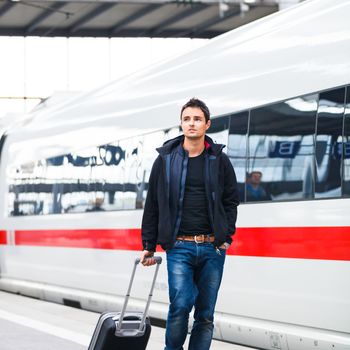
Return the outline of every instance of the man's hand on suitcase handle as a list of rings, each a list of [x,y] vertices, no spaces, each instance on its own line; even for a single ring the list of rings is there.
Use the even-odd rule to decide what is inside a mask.
[[[143,250],[140,257],[140,263],[145,266],[151,266],[156,264],[156,261],[154,257],[153,258],[154,252],[146,251],[148,250]]]

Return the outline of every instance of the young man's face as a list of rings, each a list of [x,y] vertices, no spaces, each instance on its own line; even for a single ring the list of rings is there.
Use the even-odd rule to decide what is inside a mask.
[[[196,139],[200,138],[204,136],[206,131],[210,127],[211,121],[206,122],[205,116],[203,112],[200,108],[196,107],[188,107],[183,110],[181,117],[181,126],[185,137],[192,139]]]
[[[260,172],[252,172],[251,175],[251,183],[255,185],[259,185],[261,183],[262,175]]]

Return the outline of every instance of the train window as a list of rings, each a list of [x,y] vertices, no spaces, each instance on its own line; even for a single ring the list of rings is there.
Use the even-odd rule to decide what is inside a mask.
[[[342,186],[342,190],[343,196],[350,197],[350,86],[348,86],[346,96],[346,103],[344,120],[343,145],[343,169]]]
[[[141,160],[140,156],[142,139],[140,138],[132,138],[122,141],[120,144],[123,150],[124,154],[124,175],[123,198],[123,209],[134,209],[138,206],[137,202],[141,201],[142,195],[142,190],[141,181],[142,171],[140,171],[141,165]]]
[[[106,181],[105,180],[105,167],[104,169],[105,161],[101,156],[100,149],[99,147],[94,147],[89,150],[90,164],[90,175],[88,187],[89,199],[88,207],[85,211],[104,211],[106,206],[107,200],[105,200],[105,194],[104,189]]]
[[[29,162],[31,163],[24,164],[18,167],[11,168],[8,173],[9,181],[8,211],[10,216],[29,215],[35,215],[42,214],[43,210],[43,201],[44,197],[39,192],[41,189],[41,179],[43,175],[43,166],[41,162]]]
[[[121,209],[122,205],[123,179],[122,180],[123,173],[120,164],[122,160],[123,156],[122,150],[118,143],[110,143],[112,144],[107,144],[97,147],[99,156],[99,163],[95,168],[96,180],[98,183],[98,190],[96,194],[96,206],[90,209],[90,211],[112,210]]]
[[[97,152],[96,148],[89,148],[65,156],[63,172],[63,192],[61,201],[62,209],[65,212],[71,213],[84,212],[93,207],[95,200],[95,190],[94,183],[92,179],[92,170],[95,165],[96,167],[97,159]]]
[[[224,116],[226,117],[222,117],[211,119],[211,125],[209,129],[207,130],[206,134],[210,137],[212,138],[215,143],[227,145],[228,140],[229,124],[229,120],[230,120],[228,116]],[[223,152],[227,153],[227,148],[225,147]]]
[[[248,169],[246,177],[246,201],[284,200],[312,198],[313,192],[314,136],[317,106],[317,95],[308,95],[253,110],[251,110],[248,141]]]
[[[268,106],[223,117],[214,118],[207,134],[217,143],[227,144],[226,151],[235,170],[242,202],[338,197],[342,195],[350,197],[350,87],[331,90],[318,94],[308,95]],[[34,215],[107,210],[138,209],[144,207],[152,165],[158,154],[156,150],[164,141],[180,135],[180,127],[173,128],[88,149],[66,155],[62,155],[9,168],[7,172],[9,190],[7,199],[9,216]]]
[[[318,111],[316,137],[316,150],[315,159],[316,173],[315,194],[315,198],[340,197],[341,195],[342,143],[343,121],[345,93],[345,88],[340,88],[320,93]]]
[[[123,209],[124,185],[125,158],[125,150],[119,142],[116,142],[106,145],[105,149],[106,155],[105,153],[106,175],[106,181],[105,190],[108,194],[108,210],[119,210]]]
[[[52,183],[48,182],[47,178],[48,168],[46,160],[42,160],[37,162],[36,163],[36,170],[35,168],[36,176],[36,181],[35,190],[38,194],[38,209],[35,215],[44,215],[48,214],[52,212],[53,203],[54,197],[53,199]]]
[[[149,177],[151,172],[152,166],[155,160],[158,155],[156,148],[161,147],[165,140],[166,133],[163,131],[160,131],[144,135],[142,143],[142,155],[143,153],[142,162],[141,177],[140,190],[143,194],[142,199],[142,208],[144,205],[147,193]],[[141,207],[141,203],[137,206]]]
[[[247,133],[249,112],[243,112],[232,115],[230,118],[229,134],[228,136],[227,153],[230,160],[234,168],[236,175],[239,189],[240,197],[240,201],[243,202],[245,201],[245,176],[247,168],[246,162],[247,152]]]
[[[15,203],[18,199],[19,193],[19,178],[18,180],[19,167],[12,166],[7,168],[7,174],[6,174],[8,186],[7,201],[7,211],[9,216],[13,216],[18,215],[18,211],[17,209],[15,213]]]
[[[62,198],[64,191],[65,184],[64,183],[64,171],[68,162],[68,158],[64,155],[50,158],[45,161],[46,165],[46,169],[45,176],[42,182],[43,182],[47,189],[45,193],[44,209],[43,214],[57,214],[63,212],[62,203]]]

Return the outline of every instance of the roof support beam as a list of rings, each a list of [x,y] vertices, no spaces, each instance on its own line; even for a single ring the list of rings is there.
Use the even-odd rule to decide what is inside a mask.
[[[208,8],[208,5],[202,4],[198,4],[194,3],[191,7],[191,8],[179,14],[177,14],[171,17],[160,23],[155,27],[154,27],[147,32],[151,36],[156,36],[163,32],[167,27],[192,15],[197,14],[202,11]]]
[[[12,8],[15,4],[15,3],[9,0],[6,0],[4,5],[0,8],[0,18],[3,15]]]
[[[100,5],[96,8],[84,16],[74,23],[72,25],[69,29],[69,33],[73,33],[77,31],[85,24],[94,18],[103,13],[107,11],[111,8],[118,5],[114,2],[110,2],[108,3],[104,3]]]
[[[55,3],[45,11],[38,15],[28,26],[25,30],[26,35],[28,35],[39,26],[40,23],[66,5],[68,3],[60,1],[62,2],[57,2]]]
[[[114,26],[110,28],[109,33],[110,31],[110,36],[114,36],[124,28],[125,26],[134,21],[154,11],[163,5],[164,4],[148,4],[150,5],[146,6],[127,17],[118,23]]]
[[[101,29],[81,28],[77,33],[69,34],[65,28],[53,28],[49,30],[46,28],[39,27],[33,31],[31,35],[46,37],[97,37],[106,38],[111,37],[109,31],[105,29]],[[23,29],[18,27],[2,28],[0,26],[0,36],[26,36],[26,35]],[[140,29],[123,29],[120,33],[120,37],[140,37]],[[179,37],[183,32],[182,30],[165,30],[163,35],[160,37],[167,38],[172,38]],[[193,36],[193,38],[212,38],[223,33],[219,31],[207,31],[197,36]]]
[[[207,38],[215,36],[248,21],[253,18],[259,18],[277,10],[276,0],[256,0],[256,4],[251,1],[243,0],[244,4],[248,4],[250,9],[246,20],[237,21],[238,15],[248,7],[240,6],[242,0],[127,0],[0,0],[0,36],[6,35],[11,36],[26,36],[30,35],[43,36],[50,36],[77,37],[82,36],[111,37],[123,37],[127,36],[136,37],[178,37]],[[29,12],[35,14],[27,21],[21,21],[22,12],[25,6],[33,9]],[[116,11],[114,22],[109,22]],[[75,4],[71,11],[69,10],[71,2]],[[218,6],[219,1],[227,6]],[[118,4],[123,5],[114,9]],[[270,5],[274,2],[274,6]]]
[[[197,36],[201,33],[206,31],[206,29],[220,22],[222,22],[230,18],[241,14],[241,12],[240,8],[236,8],[232,10],[225,13],[224,17],[217,16],[217,17],[208,20],[201,24],[201,25],[189,30],[185,31],[182,32],[177,35],[177,37],[185,37],[183,36],[192,37]]]

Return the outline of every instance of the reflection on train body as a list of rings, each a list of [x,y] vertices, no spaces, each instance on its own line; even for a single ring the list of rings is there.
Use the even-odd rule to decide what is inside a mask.
[[[227,144],[227,152],[234,166],[239,184],[242,202],[258,201],[275,201],[345,197],[350,195],[350,87],[343,87],[319,93],[310,94],[274,104],[213,119],[211,128],[208,133],[217,142]],[[8,212],[12,215],[33,215],[100,210],[120,210],[142,208],[145,200],[150,172],[153,160],[156,156],[156,147],[168,139],[178,135],[180,130],[176,127],[171,129],[122,140],[77,152],[22,165],[9,170],[10,183]],[[261,174],[262,181],[259,185],[264,196],[250,195],[252,172]]]

